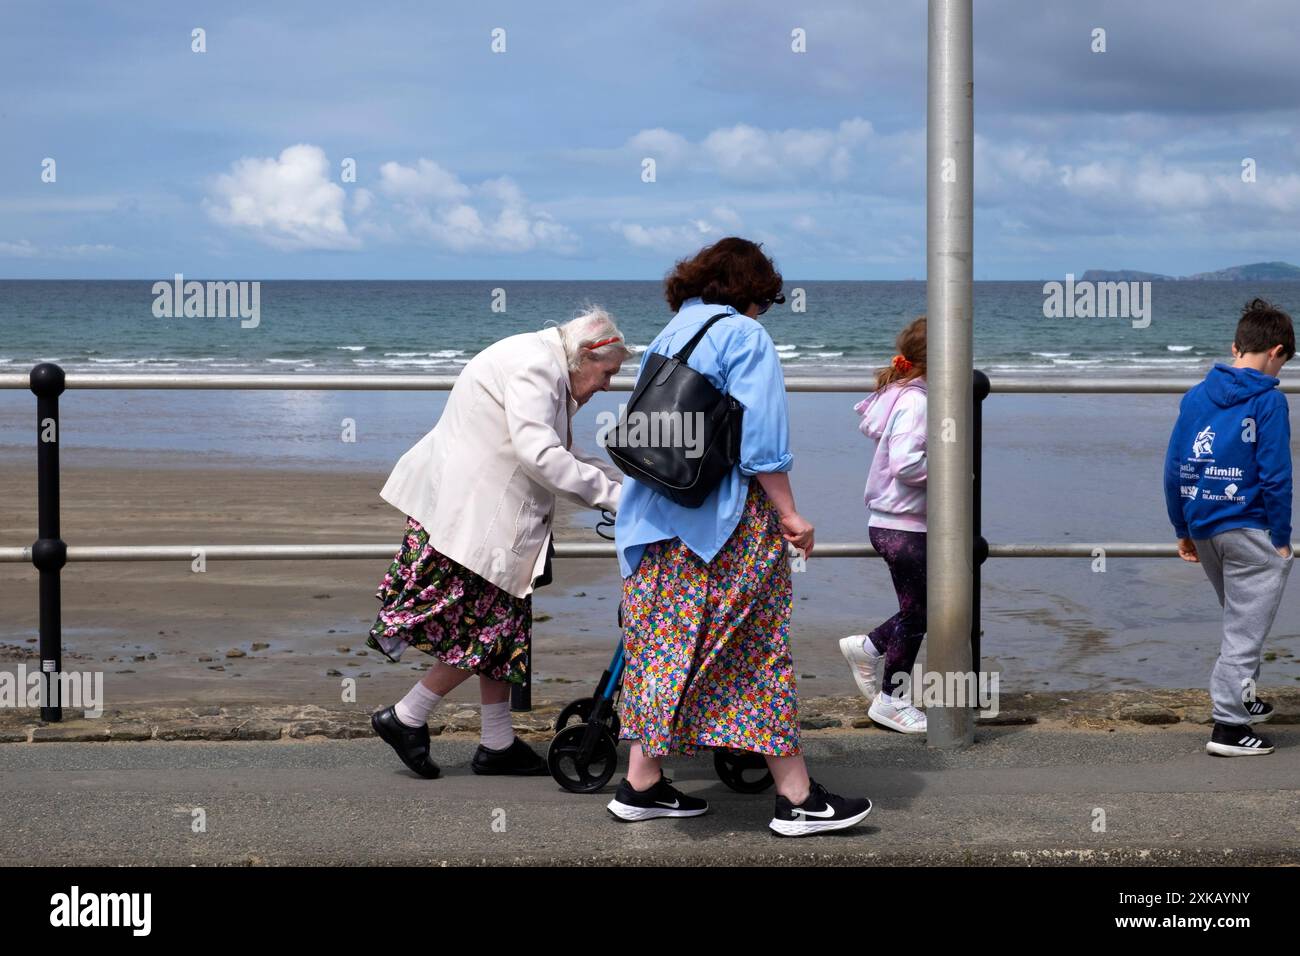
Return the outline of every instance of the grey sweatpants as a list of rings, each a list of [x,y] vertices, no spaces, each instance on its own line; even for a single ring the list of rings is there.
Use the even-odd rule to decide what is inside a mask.
[[[1269,533],[1263,529],[1238,528],[1204,539],[1195,540],[1198,556],[1223,608],[1223,635],[1220,653],[1211,676],[1210,691],[1213,702],[1213,721],[1237,726],[1247,724],[1249,716],[1243,703],[1243,693],[1249,685],[1252,691],[1259,674],[1263,645],[1274,620],[1295,555],[1284,559],[1272,545]]]

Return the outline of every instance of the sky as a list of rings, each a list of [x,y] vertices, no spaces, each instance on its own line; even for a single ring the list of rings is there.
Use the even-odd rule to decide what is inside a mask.
[[[0,33],[0,278],[433,279],[654,279],[701,245],[733,233],[762,242],[787,276],[804,280],[924,278],[926,5],[922,0],[519,2],[100,2],[7,4]],[[1127,268],[1182,275],[1256,261],[1300,261],[1300,23],[1291,0],[975,0],[975,278],[1053,279],[1092,268]]]

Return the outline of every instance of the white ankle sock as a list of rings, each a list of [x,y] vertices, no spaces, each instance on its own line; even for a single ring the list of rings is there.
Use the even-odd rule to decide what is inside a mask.
[[[515,736],[512,725],[509,700],[498,703],[481,705],[481,745],[492,750],[502,750],[507,748],[513,743]]]
[[[878,658],[883,656],[883,652],[877,649],[869,636],[864,636],[862,640],[862,647],[865,653],[872,657]]]
[[[404,698],[395,705],[395,712],[398,720],[410,727],[418,727],[426,724],[430,714],[443,697],[426,689],[422,683],[417,682]]]

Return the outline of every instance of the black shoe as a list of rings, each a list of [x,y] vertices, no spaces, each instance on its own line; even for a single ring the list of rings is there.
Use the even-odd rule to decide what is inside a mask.
[[[811,781],[810,793],[803,803],[794,806],[785,796],[777,795],[774,817],[768,827],[781,836],[793,837],[817,834],[843,829],[856,825],[870,812],[872,805],[868,798],[845,798],[832,794],[815,781]]]
[[[689,796],[671,786],[671,780],[661,774],[659,781],[646,791],[635,791],[625,777],[621,782],[614,797],[606,807],[618,819],[626,821],[637,821],[661,817],[693,817],[702,815],[708,811],[707,801]]]
[[[1252,725],[1268,721],[1274,715],[1274,709],[1272,705],[1261,700],[1256,700],[1248,702],[1243,702],[1249,716],[1248,723]]]
[[[429,756],[430,736],[427,724],[414,728],[402,723],[396,715],[394,706],[372,714],[371,723],[376,734],[393,747],[404,764],[419,776],[429,779],[440,777],[440,769]]]
[[[546,761],[521,740],[517,736],[508,747],[502,750],[492,750],[480,744],[473,757],[471,767],[473,773],[483,775],[505,775],[530,776],[547,775],[549,771]]]
[[[1211,738],[1206,747],[1208,754],[1232,757],[1239,756],[1264,755],[1272,753],[1274,749],[1271,740],[1256,732],[1248,725],[1237,726],[1222,724],[1215,722]]]

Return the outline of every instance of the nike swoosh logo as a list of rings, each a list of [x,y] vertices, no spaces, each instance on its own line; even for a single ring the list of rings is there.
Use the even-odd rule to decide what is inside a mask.
[[[806,817],[811,816],[811,817],[828,818],[833,816],[835,812],[833,808],[828,806],[824,811],[812,811],[793,808],[791,813],[800,814]]]
[[[670,804],[665,802],[659,801],[654,801],[659,805],[671,809],[675,809],[679,808],[679,801],[676,800]]]

